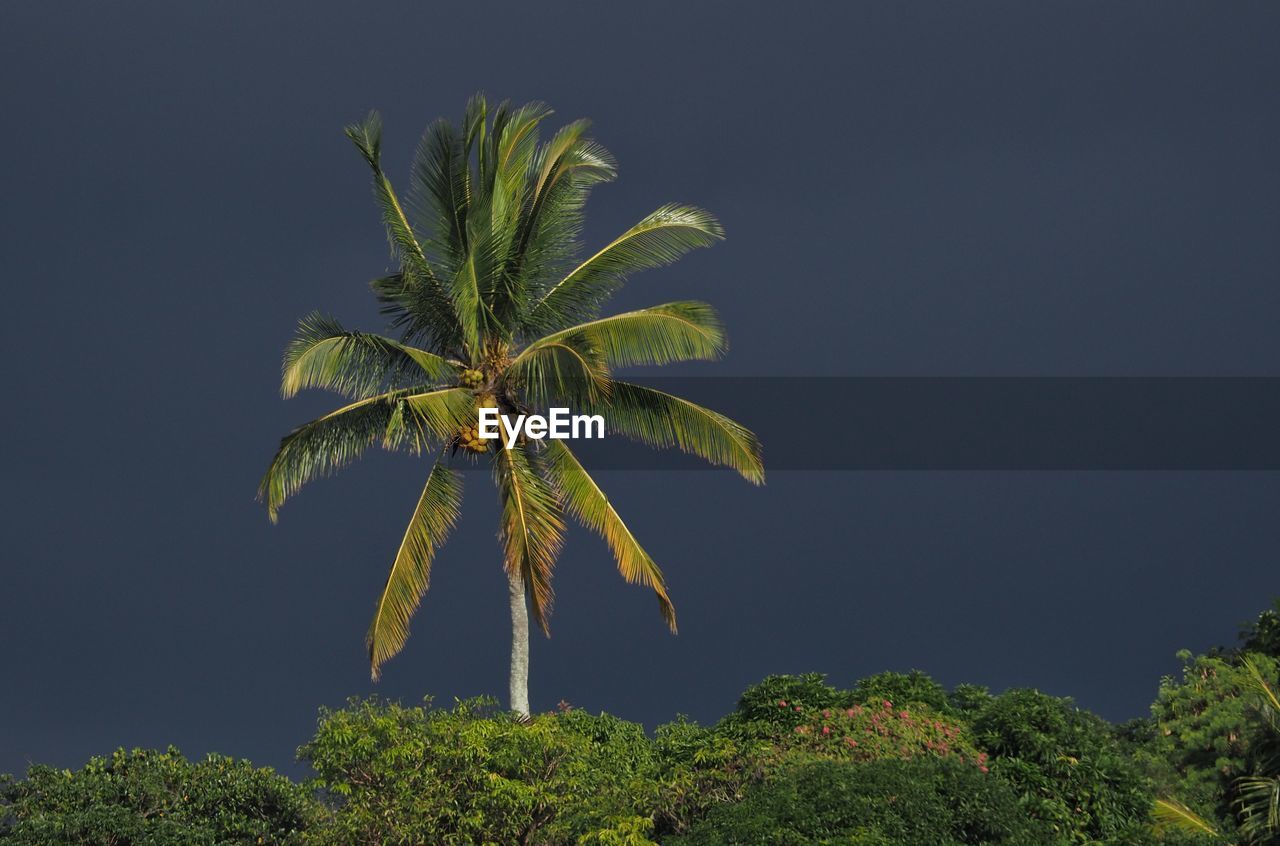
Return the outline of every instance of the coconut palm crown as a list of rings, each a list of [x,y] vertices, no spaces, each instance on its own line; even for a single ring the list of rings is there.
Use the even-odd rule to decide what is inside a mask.
[[[283,359],[282,394],[318,387],[344,395],[350,402],[284,436],[258,490],[274,522],[281,505],[307,482],[340,469],[374,446],[435,457],[396,554],[366,637],[373,679],[406,642],[411,617],[428,587],[433,559],[460,515],[463,484],[457,465],[480,460],[490,463],[501,504],[500,531],[513,625],[511,708],[527,715],[528,610],[545,632],[553,598],[551,580],[569,516],[604,537],[625,580],[651,588],[673,633],[677,622],[662,572],[632,534],[599,486],[563,440],[521,441],[512,446],[476,437],[477,407],[489,406],[511,415],[557,406],[603,415],[609,431],[656,447],[674,447],[763,483],[760,443],[747,429],[724,416],[665,392],[612,378],[612,368],[718,358],[726,349],[725,336],[714,309],[703,302],[679,301],[600,318],[599,311],[630,274],[672,263],[694,248],[709,246],[724,236],[714,216],[691,206],[665,204],[585,259],[578,250],[584,206],[592,186],[615,178],[615,163],[607,151],[587,136],[588,121],[574,121],[540,142],[539,129],[552,112],[541,103],[490,106],[479,94],[468,102],[460,127],[439,119],[426,130],[413,159],[408,191],[402,203],[381,167],[381,120],[376,113],[344,130],[372,170],[373,185],[398,271],[370,283],[395,337],[352,331],[320,313],[303,317]]]

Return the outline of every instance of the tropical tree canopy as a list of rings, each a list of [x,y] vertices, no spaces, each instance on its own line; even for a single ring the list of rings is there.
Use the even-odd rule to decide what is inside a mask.
[[[460,126],[441,119],[429,126],[414,155],[407,192],[402,201],[382,169],[380,117],[375,113],[345,131],[372,170],[373,186],[398,271],[370,283],[391,326],[387,336],[348,329],[319,313],[304,317],[283,358],[282,393],[287,397],[312,387],[346,396],[348,403],[285,436],[259,487],[271,517],[305,484],[348,465],[372,446],[436,455],[376,606],[367,641],[373,676],[407,641],[410,618],[429,584],[432,561],[460,514],[463,481],[456,462],[488,461],[502,502],[500,534],[508,576],[522,580],[534,618],[545,629],[553,601],[552,574],[569,516],[605,538],[626,581],[651,588],[672,631],[677,621],[662,573],[565,441],[520,442],[511,447],[476,437],[477,407],[492,407],[512,416],[558,405],[604,416],[610,431],[658,448],[674,447],[735,471],[757,485],[764,479],[760,444],[750,431],[726,417],[680,397],[614,378],[615,367],[715,359],[726,350],[725,333],[712,306],[684,300],[602,317],[601,310],[630,274],[672,263],[690,251],[716,243],[724,234],[712,214],[691,206],[664,204],[596,251],[580,248],[584,207],[592,186],[615,178],[615,162],[605,149],[587,136],[588,121],[570,122],[542,141],[540,130],[552,112],[542,103],[491,106],[482,95],[470,100]]]

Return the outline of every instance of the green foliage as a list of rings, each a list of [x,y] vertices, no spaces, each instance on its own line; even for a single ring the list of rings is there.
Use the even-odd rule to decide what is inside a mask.
[[[956,686],[948,696],[948,712],[954,715],[970,721],[989,706],[993,698],[987,687],[973,684],[962,683]]]
[[[918,758],[910,760],[887,760],[854,766],[830,762],[815,762],[798,767],[753,789],[741,803],[716,808],[686,836],[665,841],[672,846],[798,846],[818,843],[836,846],[960,846],[967,844],[1030,846],[1053,843],[1048,830],[1027,818],[1010,786],[954,759]]]
[[[994,698],[972,724],[976,744],[991,754],[991,773],[1015,786],[1026,813],[1048,825],[1063,843],[1130,842],[1146,827],[1152,796],[1140,772],[1102,719],[1076,708],[1071,701],[1024,689],[1012,690]]]
[[[575,711],[535,716],[527,724],[481,700],[463,702],[448,710],[353,700],[344,710],[322,712],[315,738],[299,751],[319,775],[314,783],[336,806],[330,824],[313,839],[318,844],[484,844],[493,843],[572,844],[580,840],[602,844],[636,842],[652,824],[646,809],[657,801],[653,750],[641,727],[607,715],[595,717]]]
[[[653,812],[658,834],[683,833],[712,807],[741,800],[747,787],[763,779],[773,750],[767,742],[746,740],[688,721],[682,717],[657,729],[654,745],[660,776],[658,801]]]
[[[171,746],[167,751],[118,749],[109,758],[95,757],[78,771],[32,766],[25,780],[0,782],[0,841],[15,846],[58,846],[76,844],[130,844],[134,846],[221,846],[225,844],[298,844],[320,811],[306,791],[268,768],[258,769],[246,762],[215,755],[192,763]]]
[[[641,726],[606,714],[593,715],[568,707],[524,720],[480,699],[443,709],[354,700],[341,710],[323,711],[314,739],[299,750],[318,775],[306,787],[227,757],[189,763],[176,752],[119,751],[76,772],[34,766],[25,780],[0,779],[0,843],[137,845],[307,844],[311,846],[519,844],[530,846],[650,846],[661,844],[834,844],[838,846],[955,846],[973,844],[1152,846],[1277,846],[1280,827],[1280,706],[1274,658],[1221,652],[1186,660],[1181,678],[1164,680],[1150,718],[1113,727],[1065,700],[1028,689],[994,696],[972,684],[947,692],[922,673],[880,673],[841,691],[820,675],[771,676],[744,691],[735,711],[710,728],[679,718],[647,736]]]

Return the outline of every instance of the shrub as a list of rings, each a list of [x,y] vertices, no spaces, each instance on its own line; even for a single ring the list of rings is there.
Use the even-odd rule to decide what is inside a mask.
[[[919,758],[910,760],[890,760],[854,765],[828,761],[804,764],[752,789],[741,803],[714,808],[687,836],[663,841],[671,846],[798,846],[819,843],[846,846],[954,846],[981,844],[988,846],[1036,846],[1052,842],[1046,830],[1027,819],[1009,785],[955,760]]]
[[[0,841],[15,846],[59,846],[63,844],[130,844],[134,846],[200,846],[218,844],[296,844],[319,812],[305,790],[269,769],[255,769],[249,762],[213,755],[200,762],[189,762],[173,747],[166,751],[118,749],[110,758],[94,757],[78,772],[34,765],[25,780],[9,782],[0,787]]]

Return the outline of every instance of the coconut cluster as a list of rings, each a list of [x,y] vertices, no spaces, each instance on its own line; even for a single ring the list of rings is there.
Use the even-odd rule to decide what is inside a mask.
[[[462,428],[456,437],[459,446],[474,453],[481,453],[487,451],[490,441],[479,437],[478,425],[469,425]],[[498,408],[499,404],[493,396],[484,396],[477,399],[476,408],[477,420],[478,422],[480,409],[487,408]],[[480,372],[478,371],[466,371],[470,372]]]
[[[459,384],[463,387],[472,388],[476,388],[482,385],[485,381],[484,372],[474,369],[468,369],[461,372],[459,376]]]
[[[487,451],[490,441],[480,438],[476,426],[468,426],[461,429],[457,437],[459,446],[471,452],[480,453]]]

